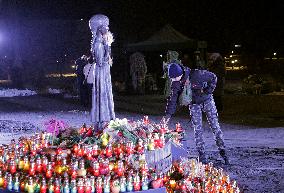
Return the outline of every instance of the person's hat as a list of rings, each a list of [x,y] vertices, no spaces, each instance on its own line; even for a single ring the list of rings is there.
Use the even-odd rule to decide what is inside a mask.
[[[171,63],[168,70],[168,74],[170,78],[175,78],[181,76],[183,74],[183,70],[181,66],[180,65],[175,63]]]

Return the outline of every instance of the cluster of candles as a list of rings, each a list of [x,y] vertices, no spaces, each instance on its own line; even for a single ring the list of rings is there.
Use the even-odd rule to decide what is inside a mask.
[[[168,192],[227,192],[238,193],[239,191],[235,181],[231,182],[228,176],[220,169],[214,168],[212,164],[204,165],[196,160],[182,161],[173,165],[172,169],[166,174],[158,173],[152,169],[148,168],[144,154],[146,150],[151,151],[159,148],[163,148],[165,144],[164,131],[165,127],[161,126],[158,132],[148,134],[146,141],[140,140],[135,144],[131,141],[121,142],[113,144],[102,145],[94,144],[90,145],[76,144],[70,149],[63,149],[51,146],[53,139],[52,134],[46,133],[36,134],[27,139],[21,139],[18,144],[13,141],[9,146],[0,146],[0,189],[7,189],[13,191],[33,193],[39,192],[44,193],[107,193],[111,192],[115,193],[147,190],[152,188],[154,189],[166,186]],[[133,166],[130,160],[132,155],[139,156],[138,166]],[[182,128],[178,122],[175,132],[182,133]],[[173,177],[172,173],[178,173],[183,178],[177,179]],[[145,123],[149,123],[148,119],[144,119]]]
[[[111,176],[110,174],[102,176],[97,177],[93,176],[86,176],[78,178],[72,178],[66,173],[62,176],[55,176],[48,179],[44,177],[44,175],[39,174],[35,176],[25,176],[24,174],[18,173],[14,175],[7,172],[4,176],[0,170],[0,189],[6,189],[12,191],[20,192],[37,193],[35,192],[44,193],[48,192],[51,193],[107,193],[111,192],[115,193],[124,192],[131,192],[136,191],[147,190],[151,188],[158,188],[163,186],[163,178],[153,178],[151,182],[147,174],[141,176],[141,174],[137,173],[130,173],[126,176],[116,177]]]
[[[179,162],[174,163],[171,170],[170,169],[169,174],[164,177],[165,184],[168,193],[179,192],[200,192],[217,193],[221,192],[234,193],[240,193],[240,190],[235,180],[230,180],[230,177],[224,172],[222,168],[215,168],[212,163],[207,164],[203,164],[194,159],[186,159]],[[179,180],[176,180],[170,177],[172,173],[178,174],[183,177]]]
[[[41,133],[24,140],[20,140],[17,145],[14,141],[8,146],[0,146],[0,188],[16,191],[20,191],[32,193],[37,192],[63,193],[72,192],[82,193],[101,192],[119,192],[147,190],[150,188],[158,188],[163,186],[161,174],[157,175],[154,170],[148,168],[145,158],[144,151],[140,151],[140,141],[136,146],[130,141],[124,143],[112,145],[108,144],[105,148],[95,144],[89,146],[78,144],[74,145],[72,149],[67,151],[60,148],[56,148],[51,151],[45,151],[50,150],[51,138],[50,134],[45,133]],[[139,167],[133,168],[131,163],[126,159],[133,154],[137,154],[139,158]]]

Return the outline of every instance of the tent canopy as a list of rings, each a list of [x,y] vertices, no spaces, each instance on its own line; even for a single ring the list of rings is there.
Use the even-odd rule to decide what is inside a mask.
[[[182,34],[173,28],[172,26],[168,24],[168,25],[164,26],[161,30],[155,33],[149,38],[147,40],[136,43],[131,43],[126,45],[126,50],[130,52],[139,51],[159,51],[164,50],[164,51],[172,49],[174,50],[185,49],[191,49],[206,48],[208,44],[204,41],[200,41],[188,38],[188,37]]]

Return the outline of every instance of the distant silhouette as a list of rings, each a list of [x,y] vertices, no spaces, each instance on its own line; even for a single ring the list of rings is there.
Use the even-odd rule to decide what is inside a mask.
[[[83,71],[84,67],[87,63],[87,56],[85,55],[83,55],[75,61],[76,66],[77,84],[77,85],[79,92],[80,101],[81,105],[85,106],[86,108],[87,104],[87,89],[85,84],[83,84],[84,80],[84,76]]]
[[[129,63],[130,61],[130,74],[132,78],[132,86],[135,92],[140,94],[144,94],[145,92],[145,79],[147,71],[147,67],[145,59],[145,57],[142,53],[138,52],[136,52],[130,56]]]
[[[213,53],[209,55],[209,71],[213,72],[217,77],[217,84],[215,89],[213,93],[214,101],[215,101],[218,112],[224,111],[223,110],[223,103],[224,89],[225,81],[226,69],[224,60],[222,56],[218,53]]]

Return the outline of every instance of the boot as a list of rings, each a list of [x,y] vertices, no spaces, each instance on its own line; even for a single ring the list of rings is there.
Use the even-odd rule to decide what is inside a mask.
[[[229,165],[230,164],[227,154],[226,156],[226,152],[225,149],[221,149],[220,152],[221,157],[224,159],[226,165]]]

